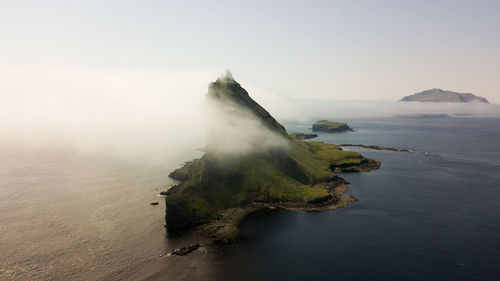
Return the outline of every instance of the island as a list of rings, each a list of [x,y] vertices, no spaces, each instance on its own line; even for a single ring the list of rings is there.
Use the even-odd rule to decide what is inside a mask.
[[[320,120],[313,124],[312,129],[314,131],[318,131],[330,133],[336,133],[350,131],[355,131],[345,123],[335,122],[330,121],[326,120]]]
[[[411,114],[395,115],[395,117],[402,118],[421,118],[425,119],[440,118],[446,118],[450,116],[447,114],[433,114],[427,113],[429,114]]]
[[[296,135],[288,134],[283,126],[274,119],[267,111],[251,98],[246,90],[228,73],[209,85],[207,96],[209,110],[212,114],[207,134],[205,153],[202,157],[186,163],[181,167],[171,172],[169,176],[180,182],[164,192],[166,205],[166,225],[169,235],[195,231],[203,234],[215,243],[230,243],[238,237],[238,226],[247,215],[258,210],[277,210],[281,209],[314,211],[331,210],[349,205],[355,198],[346,194],[348,182],[337,174],[344,172],[366,172],[380,168],[381,162],[369,159],[354,151],[344,151],[337,145],[313,141],[305,142]]]
[[[310,139],[312,139],[318,137],[318,135],[316,134],[297,133],[291,133],[291,135],[301,140]]]
[[[465,103],[474,102],[489,103],[487,99],[483,97],[478,96],[471,93],[460,93],[434,88],[410,95],[403,98],[399,101],[412,102],[452,102]]]

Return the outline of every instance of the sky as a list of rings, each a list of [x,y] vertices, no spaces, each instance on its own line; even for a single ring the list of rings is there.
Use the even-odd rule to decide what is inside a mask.
[[[216,78],[211,77],[230,69],[238,81],[260,91],[279,97],[320,100],[366,100],[389,101],[430,88],[439,88],[460,92],[471,92],[485,97],[495,103],[500,103],[500,1],[284,1],[108,1],[53,1],[0,0],[0,67],[5,75],[0,80],[0,90],[4,92],[13,87],[12,83],[22,83],[25,90],[39,74],[34,69],[63,73],[68,69],[81,74],[106,72],[171,73],[193,73],[206,84]],[[13,68],[18,75],[14,79],[9,76]]]

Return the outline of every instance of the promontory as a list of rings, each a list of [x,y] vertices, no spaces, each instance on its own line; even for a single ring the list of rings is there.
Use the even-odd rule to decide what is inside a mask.
[[[214,241],[223,243],[233,241],[238,235],[238,224],[251,212],[262,209],[317,210],[330,210],[345,206],[356,199],[344,194],[348,183],[337,174],[343,172],[366,172],[380,167],[380,162],[366,158],[354,151],[343,151],[339,146],[311,141],[307,142],[287,133],[284,127],[268,112],[250,97],[247,91],[228,73],[209,85],[207,97],[208,114],[207,135],[205,153],[201,158],[190,161],[171,173],[170,177],[180,182],[163,193],[166,197],[166,226],[169,231],[183,232],[189,230],[196,230],[206,234]]]

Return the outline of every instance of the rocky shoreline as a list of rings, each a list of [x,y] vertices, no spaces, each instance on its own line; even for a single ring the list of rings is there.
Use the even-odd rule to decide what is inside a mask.
[[[318,135],[316,134],[297,133],[292,133],[291,135],[296,137],[301,140],[313,139],[314,138],[318,137]]]
[[[223,245],[232,243],[238,240],[239,234],[239,226],[245,219],[249,215],[256,212],[265,210],[270,211],[286,210],[297,211],[322,211],[333,210],[348,206],[353,202],[358,201],[354,196],[344,194],[348,191],[349,182],[337,175],[325,182],[315,184],[313,188],[324,189],[328,191],[327,196],[306,202],[273,202],[255,201],[245,206],[226,209],[220,218],[214,221],[196,227],[189,231],[197,236],[208,240],[212,245]],[[330,167],[335,173],[350,172],[366,172],[380,168],[382,162],[370,159],[365,159],[358,164],[334,166]],[[168,191],[161,193],[166,196],[178,192],[179,185],[171,187]]]
[[[314,211],[331,210],[346,206],[356,200],[352,197],[344,195],[348,183],[337,175],[343,172],[366,172],[380,167],[380,162],[366,158],[356,151],[343,151],[339,146],[318,141],[303,141],[303,139],[315,137],[315,134],[289,134],[284,127],[266,110],[251,98],[247,91],[228,73],[209,84],[207,96],[210,102],[207,106],[218,113],[208,126],[205,153],[201,158],[187,162],[168,176],[180,183],[161,193],[165,198],[165,219],[168,235],[178,235],[194,234],[207,240],[210,245],[227,244],[238,239],[240,223],[249,215],[261,210],[291,210]],[[329,132],[347,131],[352,130],[347,124],[325,120],[320,120],[313,125],[313,129]],[[190,246],[177,247],[182,254]],[[255,133],[249,123],[255,123],[258,128]],[[207,245],[193,241],[191,245]]]
[[[410,150],[406,149],[400,149],[388,147],[384,147],[375,145],[371,145],[353,144],[341,144],[338,146],[343,147],[358,147],[367,149],[378,150],[392,151],[399,152],[411,152]]]
[[[131,269],[131,272],[125,272],[113,275],[112,277],[122,276],[126,273],[130,279],[137,280],[207,280],[207,272],[213,271],[213,262],[219,260],[229,249],[227,244],[238,241],[239,225],[250,215],[260,211],[267,212],[276,212],[282,210],[315,212],[333,210],[349,206],[353,202],[358,201],[354,196],[344,194],[348,191],[349,182],[337,175],[326,182],[316,184],[315,188],[328,188],[332,198],[322,202],[275,204],[259,202],[255,202],[248,206],[227,210],[221,220],[199,226],[169,240],[170,250],[163,254],[150,259],[147,263],[140,267]],[[378,169],[381,163],[377,161],[378,167],[372,166],[371,169]],[[162,193],[174,193],[175,188]],[[361,172],[369,167],[358,167]]]

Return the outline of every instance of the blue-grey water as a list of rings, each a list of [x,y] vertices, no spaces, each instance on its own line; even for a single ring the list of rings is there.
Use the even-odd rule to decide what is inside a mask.
[[[380,151],[351,148],[368,157],[382,161],[382,169],[365,173],[354,173],[341,175],[351,183],[349,192],[360,200],[347,208],[325,212],[298,212],[284,211],[250,217],[241,227],[242,240],[231,247],[224,256],[213,264],[214,280],[500,280],[500,119],[474,118],[388,118],[369,120],[345,120],[357,131],[337,134],[321,134],[317,140],[333,143],[358,143],[408,149],[429,154]],[[309,125],[287,124],[288,132],[310,132]]]
[[[165,257],[165,253],[185,243],[182,239],[175,241],[165,235],[164,204],[156,195],[169,184],[168,173],[182,162],[167,154],[164,161],[156,162],[97,153],[91,154],[55,145],[50,148],[0,141],[0,280],[301,280],[500,280],[500,118],[387,118],[385,119],[345,120],[358,131],[336,134],[321,134],[317,140],[334,143],[355,143],[409,149],[418,153],[407,153],[349,148],[382,162],[381,170],[341,175],[351,182],[350,191],[359,201],[346,208],[329,212],[290,212],[282,211],[250,217],[241,227],[242,240],[221,252],[202,249],[184,257]],[[310,132],[311,121],[306,124],[285,124],[288,132]],[[184,155],[188,161],[198,154]],[[153,201],[159,201],[159,206],[150,206]]]

